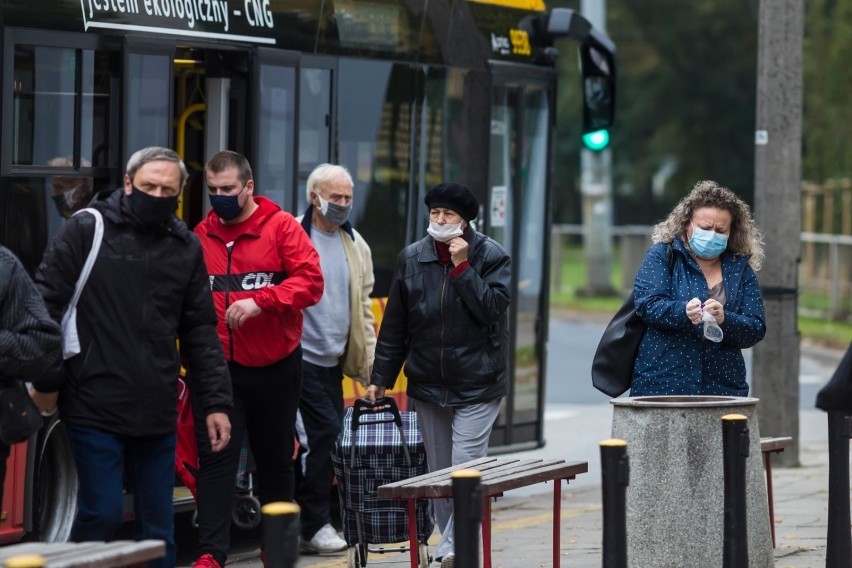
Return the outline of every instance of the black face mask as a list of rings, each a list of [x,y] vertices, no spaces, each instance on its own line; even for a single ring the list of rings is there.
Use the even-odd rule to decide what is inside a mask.
[[[74,213],[74,209],[68,205],[66,198],[64,194],[61,194],[52,196],[53,201],[56,209],[60,216],[66,219],[70,218],[73,213]]]
[[[154,197],[131,185],[132,189],[132,193],[128,196],[130,208],[133,213],[142,223],[150,225],[160,225],[169,221],[176,210],[178,205],[178,196],[168,197]]]

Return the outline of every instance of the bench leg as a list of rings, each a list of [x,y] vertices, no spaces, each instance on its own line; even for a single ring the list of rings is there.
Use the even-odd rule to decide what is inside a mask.
[[[766,479],[767,495],[770,527],[773,550],[776,546],[776,542],[774,516],[774,504],[772,478],[771,452],[766,452],[763,454]]]
[[[484,496],[483,501],[482,532],[483,556],[483,568],[492,568],[491,549],[492,542],[491,539],[491,500],[489,496]]]
[[[416,508],[416,499],[407,499],[409,540],[410,548],[410,558],[411,568],[419,568],[419,555]]]
[[[561,479],[552,480],[554,484],[553,507],[553,568],[560,568],[560,548],[561,520]]]

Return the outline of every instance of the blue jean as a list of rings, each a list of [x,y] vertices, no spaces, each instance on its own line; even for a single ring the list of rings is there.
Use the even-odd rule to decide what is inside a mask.
[[[166,544],[166,556],[162,559],[149,562],[150,567],[173,567],[177,561],[174,537],[173,489],[175,476],[174,467],[176,438],[174,433],[151,437],[131,437],[118,435],[92,427],[70,426],[69,433],[79,481],[78,510],[71,532],[71,540],[76,542],[91,541],[111,541],[123,520],[123,500],[122,496],[125,467],[133,483],[134,513],[134,536],[135,540],[152,539],[163,540]]]

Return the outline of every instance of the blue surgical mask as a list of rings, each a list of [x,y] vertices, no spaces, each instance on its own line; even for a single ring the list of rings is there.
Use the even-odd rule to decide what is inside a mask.
[[[693,225],[693,233],[689,241],[690,248],[697,257],[704,259],[714,259],[721,255],[727,247],[728,235],[721,234],[714,231],[700,228]]]
[[[227,221],[237,218],[243,212],[245,205],[241,206],[239,203],[239,197],[242,193],[242,190],[235,195],[221,195],[209,194],[209,200],[211,207],[220,219]]]

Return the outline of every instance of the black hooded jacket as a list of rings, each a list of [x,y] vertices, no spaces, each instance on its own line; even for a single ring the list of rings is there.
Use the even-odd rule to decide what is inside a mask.
[[[379,386],[392,387],[403,364],[408,382],[407,393],[410,398],[444,406],[461,406],[498,400],[506,395],[508,370],[508,308],[511,296],[511,259],[497,242],[469,228],[464,235],[468,245],[468,268],[451,278],[452,264],[442,265],[431,235],[408,246],[398,256],[398,264],[379,332],[371,383]]]
[[[136,437],[162,435],[176,430],[177,379],[182,359],[193,375],[193,386],[200,396],[205,414],[225,410],[232,405],[231,382],[216,329],[217,322],[199,240],[182,221],[173,216],[167,224],[154,227],[143,225],[130,211],[123,189],[99,193],[90,206],[100,210],[104,219],[104,236],[100,251],[77,305],[77,326],[82,352],[64,362],[64,369],[35,382],[35,387],[44,393],[60,389],[59,409],[62,419],[72,425],[99,428],[116,434]],[[93,215],[84,212],[70,218],[49,245],[34,278],[53,319],[60,322],[92,244],[95,224]],[[180,356],[176,342],[180,339]]]

